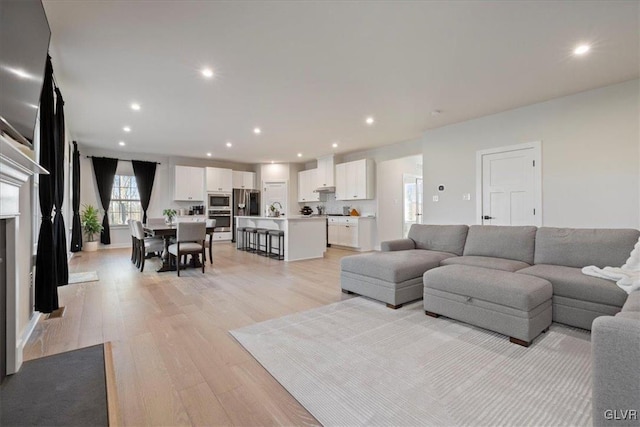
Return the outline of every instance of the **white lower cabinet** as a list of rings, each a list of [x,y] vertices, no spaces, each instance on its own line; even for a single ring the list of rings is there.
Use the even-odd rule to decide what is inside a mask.
[[[349,217],[328,217],[328,244],[352,248],[362,251],[368,251],[373,249],[373,237],[375,222],[375,218]]]

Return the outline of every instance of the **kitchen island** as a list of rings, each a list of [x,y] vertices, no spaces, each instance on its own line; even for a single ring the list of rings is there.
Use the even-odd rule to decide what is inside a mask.
[[[315,217],[311,216],[275,217],[241,216],[236,216],[235,219],[236,228],[241,227],[251,227],[271,229],[284,231],[284,245],[285,261],[293,261],[318,258],[322,258],[326,249],[326,235],[327,231],[326,218],[322,216]],[[277,238],[273,238],[274,246],[277,245]]]

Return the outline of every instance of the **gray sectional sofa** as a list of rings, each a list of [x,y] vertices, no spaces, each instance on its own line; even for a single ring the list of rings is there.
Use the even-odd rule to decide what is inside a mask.
[[[442,315],[474,324],[474,314],[469,314],[470,308],[478,308],[476,325],[512,336],[503,328],[499,331],[491,322],[501,323],[502,315],[493,318],[487,314],[503,313],[513,320],[525,317],[535,324],[546,306],[551,303],[552,321],[590,330],[594,319],[600,316],[613,315],[619,312],[627,299],[628,294],[611,281],[583,275],[580,268],[589,265],[604,266],[622,266],[640,235],[640,231],[632,229],[580,229],[521,226],[414,225],[410,230],[408,238],[381,243],[381,251],[345,257],[341,260],[341,285],[344,292],[358,294],[382,301],[392,308],[423,297],[426,312]],[[546,327],[527,325],[516,338],[529,343],[535,331]],[[543,301],[539,294],[548,292],[548,282],[551,287],[551,297]],[[479,279],[473,280],[475,274]]]
[[[620,313],[614,316],[602,316],[595,319],[592,326],[592,418],[594,426],[640,426],[640,291],[636,291],[630,294]]]
[[[587,229],[519,227],[413,225],[407,238],[382,243],[380,252],[343,257],[341,264],[341,283],[344,292],[355,293],[382,301],[393,309],[422,297],[425,313],[435,317],[442,315],[507,335],[515,343],[526,346],[554,321],[576,327],[592,330],[593,396],[592,408],[594,425],[636,426],[640,420],[640,290],[628,294],[611,281],[584,275],[580,269],[591,264],[599,267],[624,265],[640,235],[640,231],[632,229]]]

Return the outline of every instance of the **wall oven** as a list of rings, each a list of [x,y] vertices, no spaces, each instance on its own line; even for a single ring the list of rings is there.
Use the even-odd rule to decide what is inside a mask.
[[[232,199],[232,194],[228,193],[208,193],[208,210],[215,209],[231,209]]]
[[[231,230],[232,218],[230,209],[208,209],[208,218],[216,221],[215,232],[229,232],[233,230]]]

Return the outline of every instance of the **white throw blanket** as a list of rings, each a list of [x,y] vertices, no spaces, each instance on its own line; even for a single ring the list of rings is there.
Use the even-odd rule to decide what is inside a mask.
[[[605,279],[615,281],[618,286],[629,294],[633,291],[640,290],[640,239],[639,239],[626,262],[622,267],[605,267],[603,270],[595,266],[587,266],[582,269],[582,273],[588,275]]]

